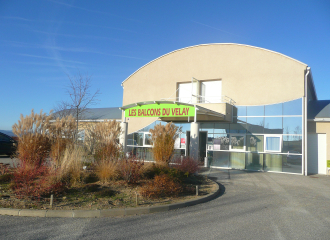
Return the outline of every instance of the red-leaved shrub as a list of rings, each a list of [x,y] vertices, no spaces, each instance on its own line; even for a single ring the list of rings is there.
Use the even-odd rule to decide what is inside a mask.
[[[0,183],[5,182],[9,182],[11,180],[12,176],[12,172],[5,164],[4,166],[1,162],[0,167]]]
[[[122,160],[120,164],[120,170],[122,178],[128,183],[132,183],[132,184],[136,183],[140,180],[141,176],[140,174],[140,170],[144,164],[145,163],[140,161],[129,159],[125,160]]]
[[[155,198],[168,197],[178,196],[183,190],[183,189],[180,183],[176,182],[174,179],[169,176],[165,174],[161,174],[163,175],[155,176],[155,177],[152,181],[144,186],[141,190],[141,194],[142,196],[155,199]]]
[[[51,173],[48,167],[44,166],[45,165],[40,166],[36,164],[32,165],[23,163],[17,167],[15,173],[14,171],[11,187],[14,192],[18,198],[30,197],[31,198],[39,198],[45,195],[49,195],[50,193],[57,194],[63,190],[63,184],[60,182],[55,180],[54,174]]]
[[[184,175],[187,175],[195,173],[199,171],[198,161],[190,157],[183,157],[182,162],[180,158],[177,158],[172,166],[173,168],[177,169],[182,172],[186,174]]]

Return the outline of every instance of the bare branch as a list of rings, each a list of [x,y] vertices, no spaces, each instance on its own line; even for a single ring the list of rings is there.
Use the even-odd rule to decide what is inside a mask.
[[[78,133],[78,127],[79,121],[89,105],[94,105],[99,101],[98,97],[100,94],[100,90],[98,89],[93,93],[91,93],[91,86],[92,78],[87,73],[84,77],[80,72],[78,74],[72,77],[68,76],[69,80],[69,84],[66,88],[66,93],[68,94],[70,101],[63,101],[58,104],[55,108],[56,112],[56,117],[59,117],[68,115],[72,115],[76,120],[77,128]]]

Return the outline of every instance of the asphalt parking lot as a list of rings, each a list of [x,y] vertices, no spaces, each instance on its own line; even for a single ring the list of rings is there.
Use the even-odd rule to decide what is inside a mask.
[[[251,172],[241,171],[212,170],[208,176],[222,184],[222,194],[212,201],[191,207],[163,213],[136,216],[112,218],[81,219],[63,218],[41,218],[0,216],[0,235],[2,239],[90,239],[94,238],[103,239],[330,239],[330,177],[316,175],[305,177],[305,176],[274,173]]]

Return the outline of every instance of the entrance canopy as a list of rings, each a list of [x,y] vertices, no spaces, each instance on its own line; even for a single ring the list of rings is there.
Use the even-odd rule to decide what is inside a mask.
[[[173,101],[148,101],[144,102],[140,102],[127,105],[120,108],[121,110],[125,111],[125,118],[146,117],[157,117],[164,121],[195,121],[220,120],[224,120],[225,115],[215,111],[199,106],[195,104],[189,104],[181,102]]]

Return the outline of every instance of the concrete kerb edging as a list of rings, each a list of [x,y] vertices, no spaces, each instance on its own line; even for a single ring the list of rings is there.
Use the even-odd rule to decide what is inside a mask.
[[[101,210],[45,210],[23,209],[0,208],[0,215],[22,216],[31,217],[56,217],[79,218],[88,218],[111,217],[125,216],[136,215],[163,212],[172,210],[191,206],[209,201],[216,197],[220,193],[220,189],[219,185],[216,181],[217,188],[214,192],[207,195],[198,199],[166,205],[146,207],[126,208],[109,209]]]

